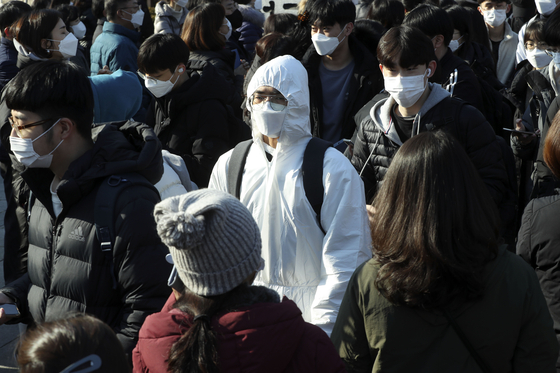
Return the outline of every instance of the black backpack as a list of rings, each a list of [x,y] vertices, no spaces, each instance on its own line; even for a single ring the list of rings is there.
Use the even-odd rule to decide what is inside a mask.
[[[306,147],[303,158],[302,171],[304,188],[306,197],[311,205],[316,214],[318,225],[323,232],[326,233],[321,224],[321,209],[323,201],[324,190],[323,181],[323,165],[324,155],[327,149],[333,146],[331,143],[313,136]],[[253,141],[252,139],[240,143],[235,147],[230,158],[227,176],[227,186],[228,192],[240,200],[241,182],[247,157]]]

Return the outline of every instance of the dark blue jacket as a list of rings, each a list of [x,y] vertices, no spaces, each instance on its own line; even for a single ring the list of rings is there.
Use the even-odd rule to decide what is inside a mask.
[[[3,89],[6,84],[19,72],[19,68],[16,66],[18,55],[16,50],[12,41],[2,37],[0,43],[0,90]]]

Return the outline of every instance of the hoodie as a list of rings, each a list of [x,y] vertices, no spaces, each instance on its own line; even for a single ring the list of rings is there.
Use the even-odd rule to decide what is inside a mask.
[[[155,9],[154,33],[172,33],[180,36],[183,24],[189,11],[185,8],[181,8],[178,12],[171,7],[170,7],[168,2],[164,0],[157,2]]]
[[[240,191],[240,200],[251,212],[260,228],[263,243],[262,256],[265,260],[265,269],[257,274],[255,284],[267,286],[294,301],[302,311],[305,320],[319,326],[329,334],[335,321],[339,305],[351,274],[356,267],[370,257],[370,245],[371,241],[362,184],[346,158],[334,148],[327,149],[323,161],[323,185],[325,190],[321,212],[321,227],[318,223],[317,217],[305,194],[301,169],[305,150],[311,136],[309,93],[306,70],[301,63],[291,56],[281,56],[259,67],[249,84],[247,92],[248,98],[261,86],[274,87],[288,100],[287,111],[276,148],[272,149],[263,143],[262,135],[253,123],[253,142],[246,161]],[[209,187],[227,192],[227,171],[232,151],[221,156],[212,172]],[[266,151],[272,154],[272,161],[268,160]],[[248,102],[248,111],[253,110]]]

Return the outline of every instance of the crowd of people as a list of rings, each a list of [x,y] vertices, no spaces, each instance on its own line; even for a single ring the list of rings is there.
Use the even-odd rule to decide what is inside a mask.
[[[265,16],[262,0],[160,0],[151,11],[144,0],[35,0],[33,4],[12,0],[0,6],[0,167],[7,204],[4,220],[4,287],[0,288],[0,323],[23,325],[15,356],[20,372],[480,372],[560,372],[560,228],[554,217],[560,210],[560,9],[554,0],[365,0],[301,0],[296,15],[275,10]]]

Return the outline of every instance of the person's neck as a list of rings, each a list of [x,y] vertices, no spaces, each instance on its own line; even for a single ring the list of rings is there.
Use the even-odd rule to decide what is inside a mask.
[[[488,33],[489,37],[490,40],[495,42],[502,41],[504,37],[505,31],[505,22],[500,25],[495,27],[491,27],[493,26],[487,24]]]
[[[448,47],[442,45],[440,48],[436,49],[435,53],[438,60],[441,60],[446,54],[448,50]]]
[[[93,147],[93,143],[90,141],[86,141],[80,138],[73,141],[69,139],[64,140],[68,143],[63,148],[59,150],[65,150],[64,156],[59,159],[53,160],[50,167],[51,171],[55,174],[55,189],[58,184],[68,169],[71,163],[78,159]]]
[[[348,46],[348,42],[340,44],[334,52],[330,55],[322,56],[322,60],[324,67],[330,70],[336,71],[344,68],[353,61],[353,57]]]
[[[263,142],[267,144],[273,148],[277,148],[278,138],[270,138],[265,135],[262,135],[262,138]]]
[[[130,30],[134,30],[134,28],[131,22],[126,20],[120,19],[122,18],[118,18],[115,20],[108,21],[111,23],[117,24],[122,26]]]
[[[429,96],[431,92],[431,91],[429,84],[420,98],[413,106],[406,108],[399,105],[398,106],[396,112],[396,114],[402,117],[407,117],[416,116]]]

